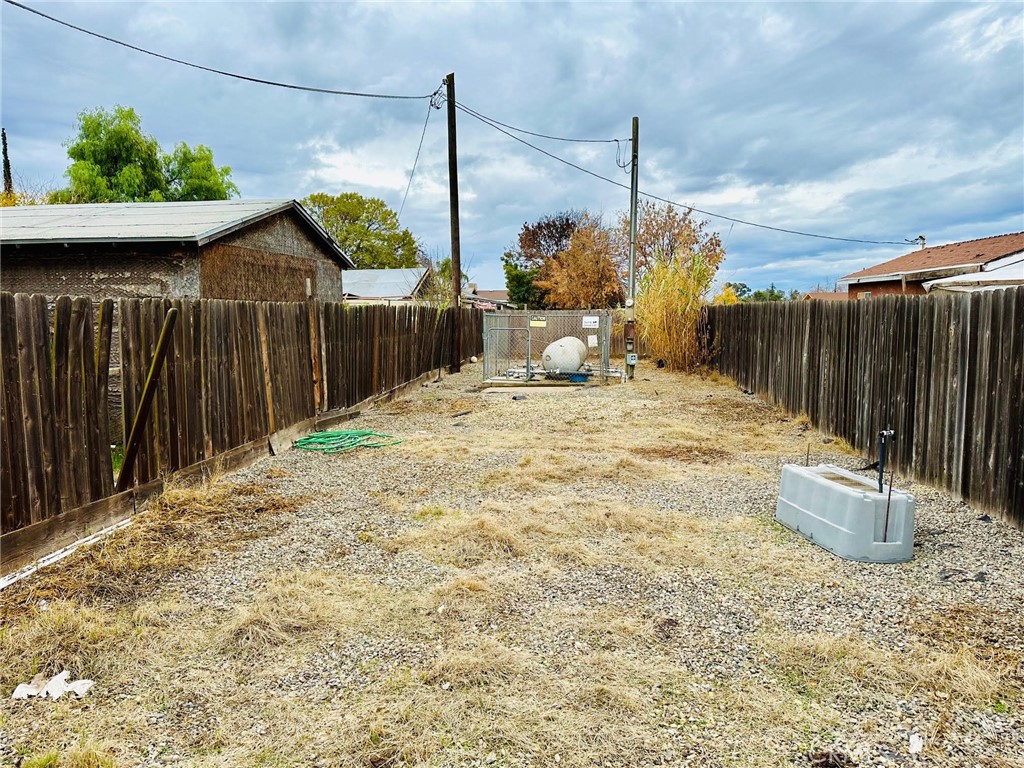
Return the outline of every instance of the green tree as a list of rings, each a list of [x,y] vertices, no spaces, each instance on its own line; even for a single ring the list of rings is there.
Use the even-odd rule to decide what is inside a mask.
[[[139,115],[131,108],[118,105],[110,112],[103,108],[82,111],[78,117],[78,134],[66,144],[71,164],[66,172],[70,186],[50,194],[50,203],[150,202],[210,199],[227,199],[239,192],[230,179],[231,168],[214,166],[212,150],[200,144],[194,150],[182,141],[169,156],[162,149],[154,136],[143,132]]]
[[[747,300],[755,302],[778,301],[785,301],[787,297],[784,291],[780,290],[772,283],[768,289],[760,289],[753,292]]]
[[[740,301],[748,299],[751,293],[751,290],[747,284],[743,283],[738,283],[726,282],[723,288],[730,288]]]
[[[349,192],[334,196],[324,193],[313,193],[301,201],[303,205],[324,227],[359,269],[384,268],[405,268],[417,266],[419,251],[415,238],[408,229],[401,229],[397,215],[384,201]]]
[[[433,258],[424,253],[420,253],[419,264],[429,270],[429,275],[421,295],[423,299],[441,308],[446,309],[452,305],[453,294],[452,275],[452,264],[450,256],[439,259]],[[469,278],[466,272],[462,271],[460,278],[460,292],[464,292],[469,282]]]
[[[8,144],[5,129],[0,129],[0,137],[2,137],[2,153],[3,175],[3,190],[2,194],[5,199],[14,199],[14,191],[12,174],[8,151]]]
[[[172,153],[163,157],[164,174],[166,179],[168,199],[178,201],[219,200],[227,199],[238,194],[238,188],[230,179],[230,167],[224,166],[217,168],[214,163],[212,150],[203,145],[197,145],[195,149],[190,148],[184,141],[177,145]]]
[[[509,295],[509,301],[521,308],[539,308],[543,306],[544,298],[544,292],[535,285],[540,273],[540,266],[531,268],[520,266],[511,252],[507,251],[502,257],[506,288]]]

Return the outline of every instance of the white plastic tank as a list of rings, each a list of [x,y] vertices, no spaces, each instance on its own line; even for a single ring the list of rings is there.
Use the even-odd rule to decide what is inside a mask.
[[[915,498],[908,493],[892,490],[885,486],[880,494],[874,480],[835,466],[823,464],[813,467],[786,464],[783,468],[775,520],[801,534],[825,549],[843,558],[865,562],[888,563],[905,562],[913,559],[913,540],[915,509]]]
[[[588,355],[588,348],[583,341],[575,337],[567,336],[553,342],[544,349],[542,357],[542,365],[546,371],[575,372],[581,368]]]

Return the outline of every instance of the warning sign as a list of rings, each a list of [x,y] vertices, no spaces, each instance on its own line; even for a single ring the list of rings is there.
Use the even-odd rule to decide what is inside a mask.
[[[542,328],[546,328],[546,318],[542,317],[532,317],[529,322],[530,327]]]
[[[582,327],[585,329],[594,329],[599,328],[599,316],[583,316],[582,321]]]

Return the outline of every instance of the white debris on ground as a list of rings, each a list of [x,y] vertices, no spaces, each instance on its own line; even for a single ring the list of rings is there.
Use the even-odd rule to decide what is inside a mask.
[[[55,701],[59,699],[66,693],[72,693],[79,699],[83,698],[94,685],[94,681],[87,679],[69,681],[70,672],[66,670],[50,678],[42,673],[36,675],[30,683],[23,683],[18,685],[13,692],[11,698],[15,700],[27,699],[31,697],[49,698]]]

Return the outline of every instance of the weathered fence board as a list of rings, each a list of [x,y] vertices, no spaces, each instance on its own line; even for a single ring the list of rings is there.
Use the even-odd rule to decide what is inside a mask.
[[[101,302],[98,317],[99,327],[95,329],[92,303],[87,299],[60,298],[50,306],[44,296],[0,295],[0,373],[4,397],[0,401],[0,434],[3,442],[2,511],[0,518],[4,531],[25,527],[102,497],[112,492],[111,461],[106,416],[107,375],[111,332],[111,302]]]
[[[889,296],[862,302],[790,302],[709,307],[709,342],[714,366],[746,388],[794,413],[805,414],[817,427],[843,438],[872,458],[877,454],[877,432],[891,426],[897,435],[890,457],[897,470],[945,488],[985,508],[997,510],[1018,526],[1024,526],[1024,287],[970,294],[917,297]]]
[[[0,527],[3,568],[17,554],[11,533],[79,509],[114,493],[109,435],[130,433],[166,313],[174,306],[179,312],[133,471],[135,486],[155,483],[166,475],[202,465],[249,445],[268,445],[266,438],[289,427],[391,393],[446,362],[455,311],[419,306],[350,305],[317,302],[280,303],[174,299],[119,299],[116,314],[110,298],[94,304],[90,299],[1,293],[0,298]],[[111,425],[107,400],[111,347],[114,337],[118,343],[123,424]],[[464,355],[481,354],[482,312],[462,308]]]

